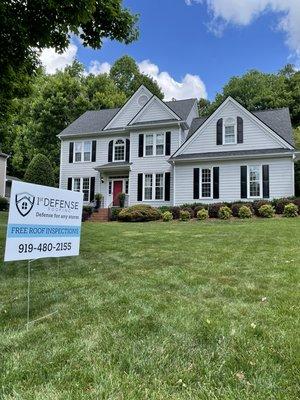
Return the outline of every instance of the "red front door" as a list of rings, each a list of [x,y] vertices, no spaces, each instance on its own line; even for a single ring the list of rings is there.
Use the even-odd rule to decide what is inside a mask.
[[[119,194],[123,192],[122,191],[123,181],[113,181],[113,206],[119,206],[120,204],[119,198]]]

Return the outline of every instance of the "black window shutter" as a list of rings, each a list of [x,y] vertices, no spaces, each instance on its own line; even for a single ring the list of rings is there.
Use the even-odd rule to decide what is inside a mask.
[[[241,171],[240,174],[241,192],[241,198],[247,198],[247,166],[241,166],[240,171]]]
[[[221,118],[217,121],[216,134],[216,144],[218,145],[222,145],[223,137],[223,119]]]
[[[91,161],[94,162],[96,161],[96,150],[97,142],[98,141],[94,140],[92,142],[92,154]]]
[[[194,168],[193,173],[193,199],[199,199],[199,168]]]
[[[213,170],[213,197],[214,199],[218,199],[219,197],[219,167],[214,167]]]
[[[69,163],[73,163],[73,158],[74,146],[74,142],[70,142],[69,145]]]
[[[142,201],[143,197],[143,175],[144,174],[140,173],[138,175],[138,184],[137,197],[137,201]]]
[[[90,201],[91,203],[94,199],[95,195],[95,177],[91,177],[90,184]]]
[[[130,160],[130,140],[128,139],[126,139],[126,159],[125,157],[126,162],[129,162]]]
[[[143,153],[144,141],[144,136],[143,134],[139,134],[139,140],[138,155],[139,157],[143,157]]]
[[[263,178],[263,198],[269,198],[269,165],[264,165],[262,166]]]
[[[241,117],[237,117],[237,143],[243,143],[243,119]]]
[[[108,150],[108,162],[112,162],[113,156],[113,141],[112,139],[109,143]]]
[[[166,132],[165,142],[166,140],[165,147],[165,155],[170,155],[171,153],[171,132]]]
[[[67,188],[68,190],[72,190],[72,179],[70,176],[68,179]]]
[[[166,172],[165,175],[165,201],[170,201],[170,172]]]

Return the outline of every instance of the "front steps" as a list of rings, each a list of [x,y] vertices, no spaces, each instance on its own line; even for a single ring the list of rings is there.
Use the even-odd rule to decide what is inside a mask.
[[[100,209],[92,214],[90,220],[88,221],[93,222],[108,222],[109,220],[109,209],[107,208],[100,208]]]

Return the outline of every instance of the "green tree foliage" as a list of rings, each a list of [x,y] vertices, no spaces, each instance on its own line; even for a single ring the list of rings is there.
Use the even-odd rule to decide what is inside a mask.
[[[37,154],[28,165],[26,172],[23,179],[27,182],[48,186],[54,186],[55,183],[53,171],[51,164],[49,160],[45,155],[41,154]]]
[[[129,98],[142,84],[146,87],[154,94],[161,99],[163,99],[163,94],[161,90],[156,81],[151,78],[150,76],[140,73],[138,66],[134,59],[129,56],[125,55],[116,61],[113,65],[110,71],[110,76],[114,81],[120,90],[123,91]]]
[[[0,36],[1,45],[0,50],[0,116],[5,114],[10,99],[26,90],[28,75],[32,75],[38,66],[38,51],[44,48],[52,47],[59,51],[64,51],[70,43],[70,32],[79,35],[84,45],[94,48],[102,48],[103,38],[110,38],[127,44],[138,38],[138,32],[136,27],[137,17],[123,7],[122,0],[78,0],[74,2],[66,0],[21,1],[9,0],[2,0],[0,4],[0,19],[1,23]]]

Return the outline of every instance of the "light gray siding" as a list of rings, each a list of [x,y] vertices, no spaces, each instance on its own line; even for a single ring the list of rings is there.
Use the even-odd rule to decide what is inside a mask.
[[[162,105],[158,99],[154,98],[154,99],[150,101],[140,113],[136,119],[135,118],[134,123],[152,121],[157,121],[170,119],[174,118],[173,113],[172,111],[162,106]]]
[[[232,201],[241,200],[240,193],[240,166],[245,165],[269,165],[269,174],[270,198],[276,198],[294,196],[294,191],[293,172],[294,164],[291,157],[289,158],[274,158],[241,160],[235,161],[199,162],[183,164],[177,164],[175,168],[175,179],[176,189],[175,204],[180,205],[186,203],[202,202],[207,203]],[[205,199],[193,200],[193,168],[211,168],[219,166],[219,199]]]
[[[181,154],[201,153],[205,152],[226,151],[236,151],[241,150],[262,149],[284,147],[278,140],[270,136],[270,134],[259,123],[248,116],[245,111],[238,107],[232,102],[228,102],[224,107],[221,107],[220,111],[216,113],[209,123],[206,125],[204,129],[200,128],[200,130],[193,135],[189,143],[180,153]],[[239,116],[243,118],[244,128],[244,138],[243,143],[239,144],[225,145],[216,145],[216,125],[219,118],[223,118],[224,120],[229,117],[237,118],[235,117]]]

